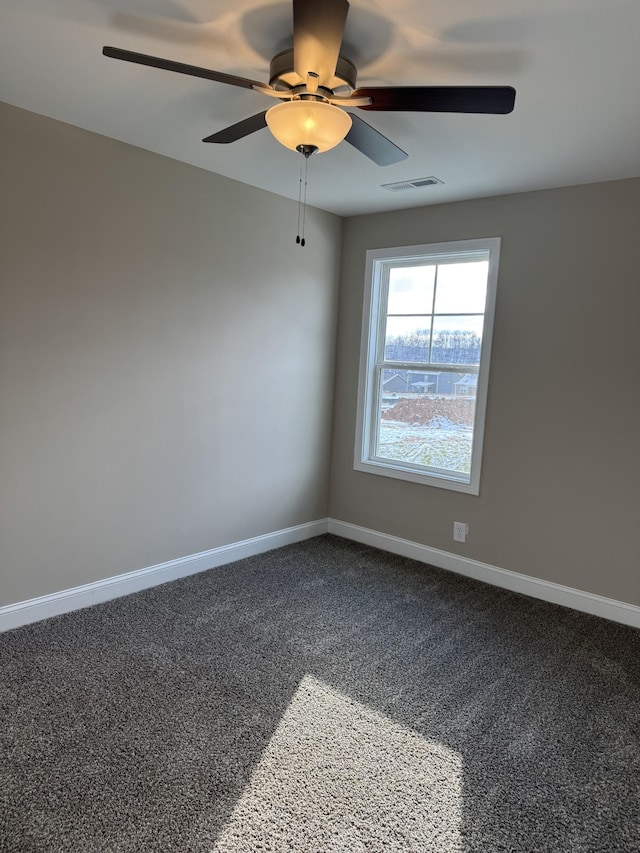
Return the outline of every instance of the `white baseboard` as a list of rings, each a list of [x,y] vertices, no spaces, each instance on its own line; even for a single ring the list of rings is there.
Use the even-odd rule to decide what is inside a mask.
[[[345,522],[329,519],[327,532],[444,569],[500,587],[549,602],[601,617],[640,629],[640,607],[634,605],[511,571],[465,557]]]
[[[638,628],[640,628],[640,607],[508,570],[418,543],[334,519],[321,519],[170,561],[40,597],[0,607],[0,632],[8,630],[135,592],[317,536],[327,532],[513,591]]]
[[[216,548],[210,550],[39,597],[0,607],[0,632],[5,631],[68,612],[103,602],[248,557],[311,538],[326,533],[329,521],[325,518]]]

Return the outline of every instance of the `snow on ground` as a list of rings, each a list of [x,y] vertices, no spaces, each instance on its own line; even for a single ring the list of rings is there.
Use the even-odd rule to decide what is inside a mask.
[[[421,425],[383,419],[380,421],[378,455],[384,458],[469,473],[470,467],[473,431],[471,427],[460,424],[454,424],[446,418],[440,417],[432,420],[429,424]]]

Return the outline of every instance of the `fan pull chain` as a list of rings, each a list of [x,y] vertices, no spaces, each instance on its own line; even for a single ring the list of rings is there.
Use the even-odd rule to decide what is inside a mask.
[[[305,247],[305,231],[306,217],[307,197],[308,175],[308,163],[310,155],[317,149],[305,146],[301,146],[300,151],[304,158],[304,163],[301,163],[300,170],[299,186],[298,205],[298,233],[296,237],[296,244]],[[304,186],[303,183],[303,169],[304,171]]]
[[[301,240],[300,235],[301,211],[302,190],[303,170],[303,163],[301,159],[300,166],[299,181],[298,204],[298,214],[297,229],[296,244],[300,244]]]
[[[306,219],[307,197],[308,174],[309,158],[306,156],[304,166],[305,170],[304,183],[304,193],[302,211],[302,233],[301,246],[304,247],[305,245],[305,227]]]

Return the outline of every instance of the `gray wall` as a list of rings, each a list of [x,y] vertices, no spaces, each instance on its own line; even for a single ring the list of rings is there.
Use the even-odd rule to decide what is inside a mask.
[[[640,281],[638,255],[640,215],[640,179],[486,199],[348,219],[344,229],[330,507],[330,516],[522,573],[640,605]],[[501,235],[502,245],[480,496],[471,496],[353,471],[353,460],[365,249]],[[452,543],[452,521],[468,521],[471,530],[466,545]]]
[[[15,108],[0,106],[0,157],[3,219],[0,238],[0,604],[8,604],[326,516],[341,220],[313,209],[308,217],[306,249],[295,247],[296,206],[292,202],[194,168]]]
[[[640,604],[639,554],[640,391],[640,279],[637,260],[640,180],[599,184],[355,218],[345,221],[330,499],[328,495],[336,298],[340,243],[340,219],[311,210],[308,245],[303,251],[294,245],[294,203],[170,160],[11,107],[0,106],[2,221],[0,231],[0,605],[22,600],[330,515],[339,519],[613,598]],[[367,248],[498,235],[503,239],[481,490],[478,498],[353,471],[353,452],[365,252]],[[451,542],[453,519],[471,524],[466,546]]]

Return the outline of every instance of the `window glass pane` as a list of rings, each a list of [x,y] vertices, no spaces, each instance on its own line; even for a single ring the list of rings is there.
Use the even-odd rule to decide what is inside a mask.
[[[441,372],[409,371],[400,377],[401,383],[396,381],[399,374],[384,370],[382,374],[379,401],[376,456],[381,459],[412,465],[426,466],[461,476],[470,473],[475,403],[475,394],[458,395],[456,383],[466,379],[463,374]]]
[[[435,265],[415,267],[395,267],[390,270],[387,311],[388,314],[431,314],[433,306],[433,290],[435,275]]]
[[[464,313],[483,313],[485,308],[488,270],[488,261],[440,265],[438,269],[438,275],[435,305],[435,312],[443,314]]]
[[[386,317],[385,348],[384,355],[385,361],[428,362],[429,350],[431,316],[419,316],[417,317]]]
[[[433,331],[433,344],[431,352],[431,362],[435,364],[479,364],[481,349],[484,318],[480,316],[438,316],[434,318]]]

